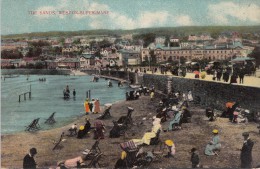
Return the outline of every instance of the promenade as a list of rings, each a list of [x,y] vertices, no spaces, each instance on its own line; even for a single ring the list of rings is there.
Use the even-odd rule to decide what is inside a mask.
[[[239,85],[255,87],[260,87],[260,70],[258,69],[255,76],[247,76],[247,74],[244,78],[244,82],[243,84],[239,84],[239,79],[238,77],[237,80],[238,83],[234,84],[231,85]],[[205,79],[198,78],[201,80],[208,81],[212,81],[218,83],[222,83],[229,84],[229,81],[228,83],[223,81],[221,77],[221,81],[213,80],[213,75],[206,75]],[[196,79],[195,78],[195,74],[193,73],[186,73],[186,76],[184,78]],[[167,74],[161,74],[161,73],[157,71],[157,72],[153,74],[160,75],[166,75],[174,77],[178,77],[180,76],[175,76],[170,72],[165,73]],[[147,71],[147,74],[152,74],[152,72],[151,71]],[[230,82],[230,79],[229,80]]]

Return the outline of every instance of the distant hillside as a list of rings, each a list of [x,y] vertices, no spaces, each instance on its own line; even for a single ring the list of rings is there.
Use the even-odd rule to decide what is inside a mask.
[[[186,36],[191,34],[195,34],[208,33],[212,35],[217,35],[222,32],[227,31],[236,31],[240,33],[260,33],[260,25],[256,26],[198,26],[176,27],[172,27],[150,28],[145,28],[129,30],[112,30],[104,29],[92,30],[70,31],[63,31],[65,32],[60,31],[40,32],[29,33],[19,34],[5,35],[1,35],[2,40],[3,39],[12,38],[14,39],[19,38],[46,37],[59,37],[63,36],[68,37],[72,36],[93,35],[107,35],[120,36],[126,34],[134,34],[153,33],[157,35],[164,35],[169,36],[167,35],[182,36]]]

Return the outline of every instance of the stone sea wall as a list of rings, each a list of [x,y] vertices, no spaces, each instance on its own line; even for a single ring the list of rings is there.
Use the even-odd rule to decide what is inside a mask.
[[[168,79],[171,80],[171,90],[175,92],[179,91],[186,93],[190,90],[192,91],[194,98],[199,97],[201,101],[199,105],[206,106],[212,106],[217,109],[221,110],[225,110],[225,103],[229,101],[239,102],[239,105],[254,112],[260,112],[260,88],[255,87],[251,87],[233,84],[228,84],[212,82],[198,79],[191,79],[175,77],[172,77]],[[167,85],[168,81],[166,76],[145,74],[143,78],[144,80],[144,85],[149,86],[154,85],[155,88],[165,93],[168,90]]]
[[[194,99],[199,96],[200,100],[200,106],[211,106],[219,110],[225,110],[225,103],[230,101],[235,102],[239,102],[239,105],[245,108],[250,110],[255,113],[260,111],[260,88],[238,85],[234,84],[220,83],[202,80],[200,79],[190,79],[178,77],[163,76],[161,75],[145,74],[141,76],[137,74],[132,72],[128,73],[120,71],[119,72],[115,71],[102,71],[102,75],[108,75],[124,79],[132,78],[136,82],[145,86],[149,87],[154,86],[156,90],[158,90],[166,94],[169,90],[175,92],[179,91],[186,94],[190,90],[192,91]]]

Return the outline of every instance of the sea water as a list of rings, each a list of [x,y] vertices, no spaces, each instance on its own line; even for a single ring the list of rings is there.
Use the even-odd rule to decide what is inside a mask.
[[[91,91],[91,98],[99,98],[101,105],[108,103],[113,103],[125,99],[125,93],[130,89],[127,87],[118,87],[116,81],[112,81],[113,87],[108,88],[106,79],[100,78],[98,82],[92,82],[93,76],[72,76],[50,75],[34,75],[26,76],[22,75],[18,77],[12,78],[1,79],[1,133],[3,134],[16,133],[22,131],[36,118],[40,118],[39,124],[40,124],[42,130],[59,127],[72,122],[81,116],[85,114],[84,104],[83,104],[86,98],[86,91]],[[54,112],[56,112],[54,117],[57,122],[53,125],[44,124],[45,120]],[[70,99],[63,99],[63,90],[68,84],[70,91]],[[19,103],[19,94],[30,91],[30,85],[32,93],[30,100],[29,98],[29,94],[26,95],[26,101],[22,94],[21,99]],[[72,93],[74,88],[76,91],[76,96],[74,99]],[[39,78],[46,78],[46,82],[39,81]]]

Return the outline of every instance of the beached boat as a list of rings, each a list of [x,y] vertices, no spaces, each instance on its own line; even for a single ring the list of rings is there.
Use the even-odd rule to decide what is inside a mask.
[[[141,85],[128,85],[133,89],[137,89],[141,87]]]

